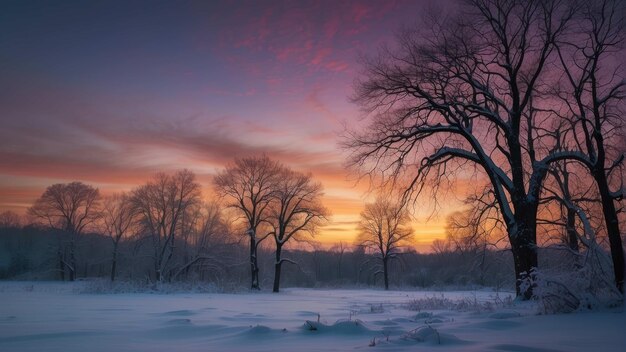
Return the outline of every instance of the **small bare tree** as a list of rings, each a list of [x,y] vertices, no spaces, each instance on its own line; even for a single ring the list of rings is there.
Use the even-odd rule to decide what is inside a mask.
[[[185,220],[199,203],[200,199],[200,185],[196,182],[194,174],[186,169],[171,175],[160,173],[155,176],[153,180],[139,187],[132,192],[132,201],[139,217],[141,229],[148,237],[152,243],[154,276],[158,283],[166,277],[170,278],[172,273],[172,261],[177,243],[177,238],[181,233]]]
[[[8,228],[9,227],[18,228],[16,227],[21,227],[23,223],[22,217],[18,214],[12,211],[5,211],[1,213],[0,214],[0,227]]]
[[[273,288],[273,292],[279,292],[282,263],[287,262],[295,264],[292,260],[282,257],[283,246],[291,239],[297,240],[300,235],[304,234],[313,235],[318,227],[326,218],[328,211],[321,205],[321,198],[323,194],[322,184],[313,182],[311,174],[304,174],[284,168],[280,172],[273,198],[270,221],[273,228],[272,234],[274,238],[276,247],[275,256],[275,268]]]
[[[37,199],[32,207],[28,209],[28,213],[49,227],[59,231],[57,254],[59,262],[59,269],[62,280],[66,269],[68,272],[70,282],[76,278],[76,243],[87,228],[95,224],[101,215],[99,207],[100,196],[98,189],[80,182],[73,182],[65,184],[55,184],[47,188],[41,197]]]
[[[431,247],[431,251],[436,254],[440,256],[444,255],[444,254],[452,252],[451,244],[450,240],[438,239],[436,239],[432,242]]]
[[[229,229],[222,215],[222,210],[218,204],[213,201],[209,201],[196,208],[189,218],[185,231],[183,231],[183,250],[182,261],[173,277],[178,278],[184,275],[188,275],[193,268],[207,268],[215,273],[222,269],[227,263],[223,254],[224,247],[228,242]]]
[[[130,195],[126,193],[118,193],[105,198],[102,213],[102,222],[105,232],[110,238],[113,244],[111,256],[111,267],[110,280],[115,281],[118,260],[119,244],[123,238],[127,237],[135,232],[138,218],[138,208],[136,208]]]
[[[337,273],[338,279],[342,279],[343,277],[343,270],[342,266],[345,254],[348,250],[348,246],[344,241],[340,241],[330,249],[334,254],[335,252],[335,256],[337,259]]]
[[[357,241],[362,246],[373,252],[380,260],[382,264],[382,272],[384,279],[385,290],[389,289],[389,274],[388,276],[389,261],[397,257],[401,250],[401,247],[407,245],[413,237],[413,232],[410,226],[410,216],[407,210],[403,207],[401,203],[392,201],[386,198],[380,197],[373,203],[366,204],[365,208],[361,214],[361,219],[358,226],[359,233]]]
[[[266,156],[236,159],[233,165],[229,165],[215,176],[213,182],[216,193],[228,200],[227,206],[238,211],[245,224],[246,234],[249,238],[250,265],[251,277],[251,289],[260,290],[258,260],[257,255],[259,246],[269,235],[269,230],[267,233],[259,234],[263,224],[267,224],[269,213],[269,207],[273,197],[278,179],[278,175],[282,167],[278,162],[271,160]]]

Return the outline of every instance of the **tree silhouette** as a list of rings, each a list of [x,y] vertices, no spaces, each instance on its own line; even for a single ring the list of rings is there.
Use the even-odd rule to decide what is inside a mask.
[[[279,180],[273,193],[273,201],[270,220],[273,228],[272,234],[274,238],[276,247],[275,252],[275,268],[273,292],[279,292],[280,287],[281,269],[284,262],[296,263],[282,256],[283,246],[292,239],[296,239],[303,234],[314,234],[316,229],[326,217],[328,212],[321,203],[322,184],[313,182],[312,175],[295,172],[284,167],[279,174]]]
[[[361,219],[358,226],[359,235],[357,240],[358,244],[368,249],[373,252],[382,264],[382,271],[385,289],[388,290],[389,286],[389,261],[397,257],[402,246],[407,244],[413,235],[410,225],[410,217],[407,210],[399,203],[393,202],[386,198],[378,197],[374,203],[365,204],[365,208],[361,214]]]
[[[386,183],[399,186],[408,177],[404,195],[405,200],[414,199],[429,182],[435,190],[458,170],[480,172],[489,180],[490,192],[506,228],[515,266],[517,294],[527,299],[532,296],[532,285],[522,291],[522,281],[537,265],[537,213],[543,182],[551,164],[563,160],[585,160],[582,152],[555,148],[563,137],[554,123],[557,118],[547,107],[549,103],[542,99],[542,93],[549,85],[552,73],[546,68],[555,57],[555,42],[562,37],[573,16],[573,10],[562,2],[473,0],[456,16],[433,19],[428,32],[406,30],[399,35],[396,49],[383,49],[379,56],[366,62],[364,75],[356,84],[355,101],[374,117],[367,129],[350,133],[346,146],[352,152],[349,163],[365,173],[376,173]]]
[[[32,207],[28,209],[28,213],[41,221],[46,225],[60,232],[59,241],[57,252],[59,263],[59,269],[62,279],[67,268],[70,282],[75,280],[77,267],[76,252],[76,243],[88,227],[93,225],[101,216],[99,205],[100,196],[98,189],[80,182],[74,182],[65,184],[56,184],[49,186],[41,196],[35,202]]]
[[[278,162],[270,160],[267,156],[235,159],[234,164],[228,166],[216,175],[213,182],[216,193],[226,199],[228,207],[236,210],[245,224],[245,235],[249,237],[249,251],[251,279],[251,289],[260,289],[258,260],[257,255],[259,245],[270,235],[269,230],[260,235],[259,232],[264,225],[268,225],[268,218],[270,214],[270,206],[278,181],[279,173],[282,167]]]
[[[132,192],[132,201],[138,214],[143,233],[147,235],[152,245],[152,255],[155,280],[159,282],[173,275],[172,259],[177,245],[177,237],[181,235],[185,219],[191,214],[200,201],[200,186],[195,180],[195,175],[186,169],[171,175],[160,173],[144,185],[137,188]]]

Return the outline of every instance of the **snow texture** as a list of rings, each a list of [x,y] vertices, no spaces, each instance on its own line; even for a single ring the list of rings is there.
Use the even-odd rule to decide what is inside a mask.
[[[208,293],[174,293],[170,294],[138,293],[104,294],[84,293],[84,283],[44,283],[0,282],[0,351],[287,351],[344,351],[348,350],[391,351],[623,351],[626,346],[626,315],[621,308],[602,312],[583,312],[555,315],[538,315],[536,305],[528,302],[512,302],[490,291],[464,292],[437,292],[349,290],[286,289],[280,293],[248,293],[230,294]]]

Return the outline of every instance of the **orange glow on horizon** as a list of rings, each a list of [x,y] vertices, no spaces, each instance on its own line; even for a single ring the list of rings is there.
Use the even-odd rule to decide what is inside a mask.
[[[366,189],[364,185],[356,185],[344,178],[339,178],[332,181],[336,185],[344,183],[346,187],[327,190],[324,199],[324,204],[331,211],[332,215],[329,223],[319,230],[315,238],[323,247],[328,248],[340,242],[350,245],[354,245],[357,234],[357,226],[359,219],[359,215],[367,198],[364,194]],[[24,178],[16,177],[14,182],[8,182],[5,175],[3,184],[0,184],[0,211],[13,211],[21,215],[25,215],[28,207],[42,194],[46,187],[54,183],[58,183],[76,181],[72,179],[52,179],[28,177]],[[439,218],[431,219],[424,218],[413,223],[415,243],[414,248],[421,252],[429,252],[432,240],[445,238],[445,222]],[[134,179],[127,182],[115,183],[91,182],[87,180],[81,180],[100,189],[102,195],[106,196],[116,192],[128,191],[143,182],[133,183]],[[206,197],[210,197],[210,175],[203,175],[199,180],[203,188]],[[442,213],[441,218],[446,214]]]
[[[332,222],[318,233],[317,240],[325,245],[341,241],[353,243],[359,214],[368,197],[366,184],[356,184],[344,166],[345,152],[337,146],[345,126],[356,127],[363,123],[358,106],[350,102],[354,81],[361,69],[358,59],[362,54],[374,54],[383,43],[392,41],[400,23],[413,23],[416,14],[426,9],[424,2],[292,2],[287,6],[280,2],[258,2],[242,7],[236,3],[207,1],[188,6],[166,3],[146,9],[136,19],[132,4],[115,5],[104,2],[97,5],[87,2],[39,7],[17,2],[5,8],[7,21],[3,21],[3,63],[0,68],[3,92],[0,96],[0,211],[11,210],[22,215],[50,184],[79,181],[98,187],[103,195],[129,190],[147,181],[152,174],[186,168],[194,172],[206,195],[210,194],[211,176],[235,158],[264,154],[302,172],[309,172],[326,187],[324,202],[332,214]],[[419,220],[415,226],[418,250],[428,250],[429,242],[444,235],[439,219],[426,220],[428,214],[415,214]],[[456,200],[445,204],[456,207]]]

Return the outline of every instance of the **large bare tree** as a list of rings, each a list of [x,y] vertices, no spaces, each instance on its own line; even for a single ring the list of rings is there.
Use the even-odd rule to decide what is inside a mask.
[[[200,203],[200,185],[196,182],[194,173],[187,170],[182,170],[171,175],[162,173],[157,174],[152,180],[132,191],[132,201],[137,212],[143,233],[147,235],[152,245],[153,264],[155,280],[159,282],[172,277],[173,273],[173,259],[175,250],[177,246],[177,237],[181,235],[186,219]]]
[[[392,201],[384,197],[378,197],[375,202],[366,204],[364,209],[361,214],[361,218],[358,227],[359,234],[357,240],[358,244],[373,252],[380,261],[382,268],[385,290],[389,289],[389,261],[397,257],[400,252],[402,247],[408,245],[413,236],[413,232],[410,225],[411,221],[409,213],[401,203]]]
[[[101,217],[99,206],[100,195],[98,189],[80,182],[72,182],[65,184],[56,184],[49,186],[28,211],[30,215],[40,220],[44,224],[60,232],[57,254],[59,262],[59,269],[62,280],[67,269],[70,281],[75,280],[77,267],[76,250],[76,244],[82,234]]]
[[[234,164],[228,166],[216,175],[213,182],[216,193],[228,200],[227,207],[237,210],[245,224],[245,235],[249,237],[249,249],[251,280],[251,289],[260,289],[258,260],[257,255],[259,246],[270,234],[269,230],[263,233],[259,233],[267,223],[270,212],[269,208],[276,188],[278,177],[282,167],[279,163],[270,159],[266,156],[242,158],[235,159]]]
[[[537,265],[536,236],[536,218],[543,181],[551,164],[566,159],[583,159],[582,152],[554,149],[561,135],[551,127],[552,114],[546,111],[540,94],[553,77],[546,68],[555,57],[555,43],[564,32],[572,17],[572,10],[559,1],[515,0],[509,1],[473,0],[458,13],[449,17],[439,16],[430,23],[427,30],[406,30],[399,35],[397,48],[383,50],[378,57],[366,62],[364,75],[356,84],[355,101],[374,117],[367,129],[352,133],[347,145],[352,152],[350,163],[366,172],[376,172],[386,182],[397,183],[408,178],[405,199],[413,199],[431,179],[436,186],[459,170],[481,172],[488,181],[490,192],[505,226],[514,260],[517,294],[528,299],[532,294],[532,287],[523,286],[523,280]]]
[[[326,218],[328,212],[321,203],[323,192],[322,185],[313,181],[311,174],[304,174],[284,168],[280,171],[273,198],[270,221],[273,228],[272,234],[275,241],[275,268],[273,288],[273,292],[279,292],[282,264],[285,262],[296,263],[291,260],[283,257],[282,252],[283,246],[292,239],[296,240],[303,234],[313,235],[318,227]]]

